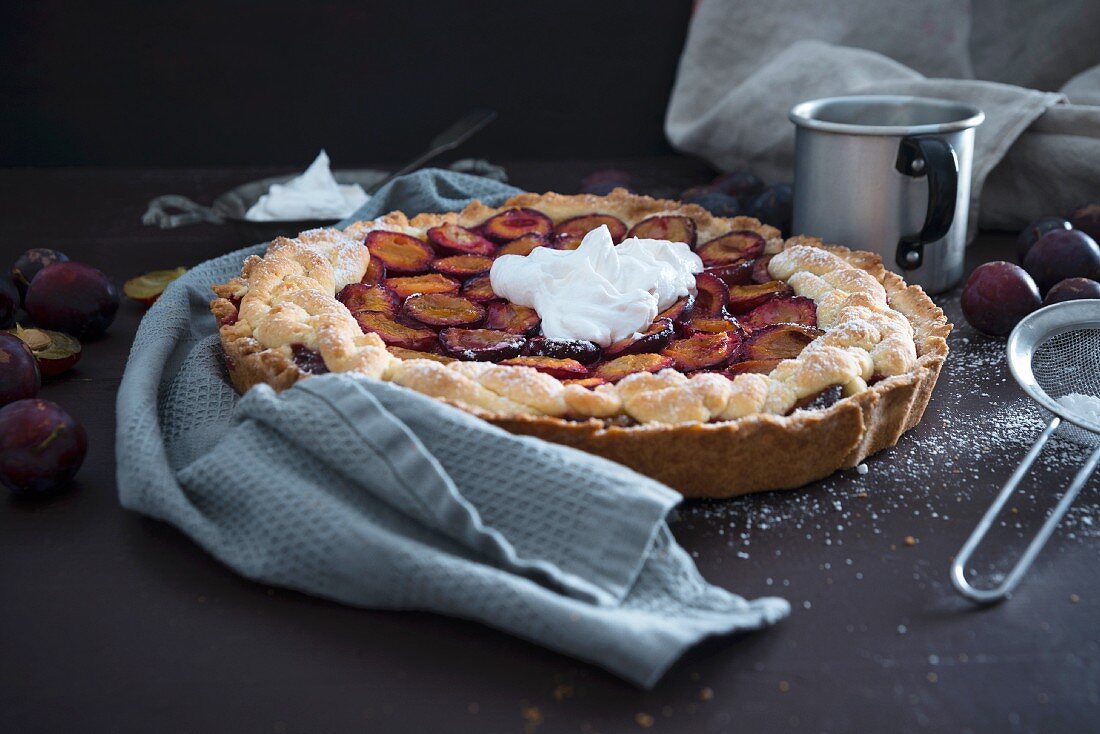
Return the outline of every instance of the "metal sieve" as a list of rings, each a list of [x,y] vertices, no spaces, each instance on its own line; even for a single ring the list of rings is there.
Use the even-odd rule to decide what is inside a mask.
[[[1100,462],[1100,423],[1084,406],[1060,403],[1059,398],[1082,394],[1100,400],[1100,300],[1077,300],[1057,304],[1034,311],[1018,324],[1007,341],[1007,361],[1012,375],[1027,395],[1038,403],[1049,418],[1048,424],[1004,486],[958,554],[951,567],[951,581],[961,594],[977,602],[992,603],[1009,597]],[[991,588],[975,588],[966,578],[965,569],[972,555],[1049,440],[1059,428],[1061,436],[1094,449],[1022,555],[1001,583]]]

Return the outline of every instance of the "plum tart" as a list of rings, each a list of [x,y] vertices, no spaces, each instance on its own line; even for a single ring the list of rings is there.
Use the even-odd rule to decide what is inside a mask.
[[[607,457],[668,484],[690,497],[719,497],[805,485],[890,446],[921,419],[945,357],[950,324],[922,289],[885,270],[878,256],[802,237],[781,238],[778,230],[747,217],[718,218],[699,206],[639,196],[618,189],[607,195],[521,194],[495,209],[475,201],[460,212],[407,217],[399,211],[341,229],[320,229],[273,241],[264,256],[247,258],[240,276],[216,287],[213,305],[230,378],[240,392],[262,382],[281,390],[310,375],[350,370],[440,399],[515,433],[531,435]],[[679,291],[650,290],[631,280],[623,290],[634,300],[589,309],[639,318],[645,322],[615,322],[620,333],[582,322],[585,311],[571,311],[566,318],[499,295],[504,262],[511,266],[547,261],[559,285],[564,264],[594,248],[587,242],[597,231],[614,253],[670,263],[660,281],[679,283]],[[585,274],[570,274],[579,289],[590,285]],[[562,338],[571,333],[601,334],[590,339]]]

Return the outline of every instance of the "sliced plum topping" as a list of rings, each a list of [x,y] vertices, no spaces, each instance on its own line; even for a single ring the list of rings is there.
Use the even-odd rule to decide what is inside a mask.
[[[812,299],[796,296],[780,296],[766,301],[740,318],[741,323],[750,329],[759,329],[771,324],[793,323],[817,327],[816,305]]]
[[[353,313],[362,311],[386,313],[392,316],[397,313],[401,305],[401,298],[391,289],[384,285],[365,285],[357,282],[346,286],[335,297]]]
[[[695,306],[695,296],[689,295],[679,299],[668,308],[658,314],[657,319],[670,319],[675,325],[680,325],[691,319]]]
[[[738,321],[732,317],[727,315],[706,318],[702,317],[694,318],[684,324],[683,331],[686,335],[690,335],[698,333],[713,333],[740,332],[740,327]]]
[[[822,410],[832,406],[843,397],[843,388],[839,385],[834,385],[826,388],[818,393],[806,397],[796,402],[791,411],[800,410]]]
[[[670,357],[655,353],[625,355],[599,365],[594,372],[594,376],[614,383],[630,374],[641,372],[657,372],[673,365],[674,360]]]
[[[415,294],[426,293],[457,293],[460,286],[459,282],[455,280],[436,273],[423,275],[387,278],[384,282],[386,286],[393,290],[399,297],[403,299]]]
[[[725,235],[709,241],[698,248],[697,252],[707,267],[726,265],[757,257],[762,254],[766,243],[763,237],[757,233],[749,230],[735,230]]]
[[[581,239],[591,231],[603,225],[608,226],[613,242],[618,243],[625,237],[627,230],[625,223],[613,216],[595,213],[570,218],[558,223],[554,228],[554,236],[566,236],[573,238]]]
[[[538,247],[545,246],[549,244],[547,237],[537,234],[528,234],[506,243],[496,252],[498,256],[507,254],[514,255],[525,256],[529,254]]]
[[[419,351],[429,351],[436,344],[437,334],[431,329],[406,325],[383,313],[361,311],[353,314],[364,333],[375,333],[388,345],[397,346]]]
[[[486,308],[485,327],[489,329],[495,329],[514,334],[530,334],[535,332],[539,327],[541,320],[536,311],[533,309],[506,301],[495,301],[488,304]]]
[[[406,313],[422,323],[434,326],[463,326],[476,323],[484,317],[485,311],[482,307],[462,297],[449,294],[420,294],[409,297],[406,301],[404,307]]]
[[[563,384],[574,385],[591,389],[608,383],[608,380],[600,377],[585,377],[587,378],[573,379],[562,379]]]
[[[745,340],[744,353],[746,359],[755,360],[791,359],[797,357],[805,347],[824,332],[816,328],[795,324],[774,324],[752,332]]]
[[[695,281],[697,292],[694,312],[696,316],[709,317],[715,317],[721,314],[729,300],[730,294],[729,288],[720,278],[705,272],[696,274]]]
[[[519,356],[502,361],[501,364],[512,366],[523,366],[532,368],[559,379],[582,379],[588,377],[588,368],[576,360],[565,358],[556,358],[541,356]]]
[[[659,215],[647,218],[636,224],[627,232],[627,237],[663,240],[674,242],[683,242],[694,248],[696,241],[696,224],[690,217],[678,215]]]
[[[661,353],[674,359],[676,368],[683,372],[715,367],[723,365],[735,358],[742,344],[740,334],[736,332],[700,333],[673,342]]]
[[[464,280],[470,277],[487,273],[491,268],[493,260],[487,256],[475,255],[456,255],[438,259],[432,262],[432,268],[438,272]]]
[[[723,281],[729,286],[742,285],[747,285],[753,283],[753,261],[742,261],[737,263],[707,268],[704,272],[713,275]]]
[[[753,373],[760,374],[768,374],[774,370],[781,360],[779,359],[749,359],[734,363],[726,369],[726,373],[731,376],[735,376],[739,374]]]
[[[774,255],[770,254],[760,256],[753,261],[752,276],[752,282],[760,284],[770,282],[772,278],[768,270],[768,266]]]
[[[521,335],[490,329],[474,329],[448,328],[441,331],[439,337],[446,352],[453,357],[467,361],[491,361],[495,362],[519,356],[527,340]]]
[[[462,288],[462,295],[470,300],[477,302],[483,302],[493,300],[500,297],[492,290],[490,276],[487,274],[476,276],[466,281]]]
[[[605,357],[614,358],[622,355],[658,352],[665,348],[672,339],[674,332],[673,322],[669,319],[658,319],[643,330],[636,334],[613,343],[604,350]]]
[[[765,283],[730,287],[727,307],[730,312],[737,315],[746,313],[774,297],[792,295],[792,290],[787,284],[781,281],[770,281]]]
[[[382,283],[386,276],[386,266],[379,258],[372,257],[369,262],[361,283],[371,285]]]
[[[494,254],[496,250],[496,245],[481,235],[473,231],[455,224],[446,224],[430,228],[427,232],[428,240],[442,251],[485,256]]]
[[[583,240],[583,234],[569,233],[559,233],[552,236],[550,240],[550,246],[555,249],[562,250],[575,250],[579,248]]]
[[[430,245],[410,235],[397,232],[374,230],[367,235],[365,243],[371,254],[371,259],[379,259],[385,266],[388,272],[412,274],[426,271],[434,257],[434,252]]]
[[[589,366],[601,358],[603,352],[597,344],[586,340],[572,339],[558,339],[543,337],[534,337],[529,339],[523,354],[528,356],[547,357],[558,359],[572,359]]]
[[[490,218],[481,225],[482,232],[487,237],[499,242],[506,242],[530,234],[549,236],[553,229],[552,221],[545,214],[529,208],[517,208],[505,211]]]
[[[387,349],[392,355],[401,359],[425,359],[445,363],[455,362],[453,358],[433,352],[419,351],[396,346],[387,346]]]
[[[303,372],[310,374],[324,374],[329,372],[329,371],[320,353],[301,344],[295,344],[291,346],[293,363]]]

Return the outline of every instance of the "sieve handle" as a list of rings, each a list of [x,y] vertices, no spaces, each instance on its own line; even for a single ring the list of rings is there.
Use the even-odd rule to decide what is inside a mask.
[[[951,567],[951,580],[957,591],[964,596],[979,603],[995,603],[1008,598],[1029,568],[1078,494],[1100,463],[1100,448],[1094,451],[1076,475],[1073,481],[1015,565],[999,585],[986,589],[976,588],[966,579],[965,568],[974,552],[986,535],[994,522],[1061,422],[1060,418],[1054,417],[1003,487],[957,555]]]

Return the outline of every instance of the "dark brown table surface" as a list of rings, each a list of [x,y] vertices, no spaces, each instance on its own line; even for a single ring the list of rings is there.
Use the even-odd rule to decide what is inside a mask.
[[[1100,656],[1098,652],[1100,500],[1094,478],[1011,602],[977,609],[955,596],[947,580],[948,563],[1041,424],[1003,365],[1003,341],[977,336],[960,318],[957,293],[938,299],[956,325],[951,356],[923,422],[894,448],[867,461],[868,472],[847,471],[798,491],[769,493],[731,501],[692,503],[682,508],[672,528],[708,580],[749,597],[777,593],[792,601],[792,616],[769,631],[705,643],[673,668],[653,691],[641,691],[604,672],[476,624],[428,614],[358,610],[246,581],[223,567],[170,526],[121,510],[115,492],[114,400],[141,308],[125,302],[108,336],[89,345],[76,372],[43,388],[42,396],[65,405],[89,429],[90,452],[73,491],[49,503],[0,502],[0,731],[471,732],[763,731],[1095,731],[1100,720]],[[176,192],[207,202],[231,186],[269,174],[272,170],[57,170],[0,170],[0,264],[32,245],[58,248],[123,280],[151,269],[194,264],[240,245],[232,229],[206,224],[167,232],[142,226],[139,218],[151,196]],[[994,548],[975,564],[982,574],[999,571],[1053,502],[1079,450],[1060,445],[995,530]],[[513,183],[534,190],[574,190],[581,175],[608,162],[510,163]],[[647,185],[685,186],[706,179],[706,168],[690,160],[670,159],[609,162],[639,174]],[[1011,238],[984,234],[971,249],[972,262],[1005,257]]]

